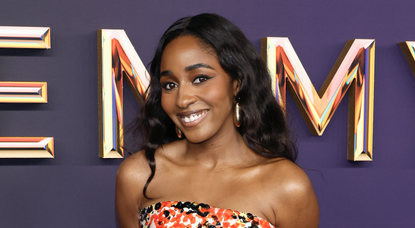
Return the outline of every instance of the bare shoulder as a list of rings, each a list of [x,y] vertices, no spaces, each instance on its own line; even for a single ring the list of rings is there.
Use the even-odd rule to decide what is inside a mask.
[[[142,190],[151,171],[147,162],[147,160],[143,152],[137,152],[124,160],[120,166],[117,173],[116,182],[116,188],[115,195],[117,215],[120,227],[135,227],[135,223],[136,225],[139,212],[140,204],[144,197]]]
[[[310,181],[307,175],[303,170],[303,169],[296,164],[286,159],[279,159],[277,160],[271,161],[267,168],[266,177],[267,182],[268,189],[273,189],[278,190],[272,192],[273,197],[280,198],[287,200],[291,200],[295,201],[299,197],[314,194],[314,190]]]
[[[130,185],[142,185],[144,186],[146,180],[150,174],[151,172],[147,160],[145,156],[144,151],[140,151],[130,156],[124,160],[118,169],[117,176],[117,181],[129,182],[127,183]],[[142,183],[142,180],[144,180],[144,183]]]
[[[144,150],[137,152],[124,159],[119,168],[119,172],[122,171],[124,171],[124,169],[128,170],[133,169],[143,169],[141,168],[142,166],[140,165],[147,164],[148,164],[147,159],[145,156]]]
[[[274,215],[273,214],[275,224],[279,227],[318,227],[319,217],[319,208],[317,198],[310,180],[301,167],[294,163],[286,159],[280,159],[270,162],[269,167],[269,174],[267,180],[269,201]]]
[[[120,166],[117,173],[117,183],[120,182],[129,186],[134,187],[136,192],[139,188],[142,190],[147,180],[151,173],[150,167],[144,151],[140,151],[125,159]],[[176,154],[171,152],[177,151],[179,146],[177,142],[173,142],[160,146],[155,152],[155,160],[157,161],[157,165],[158,169],[164,164],[166,160],[170,159],[171,154]],[[142,194],[140,196],[144,197]]]
[[[278,159],[270,161],[269,166],[270,170],[272,170],[272,175],[270,179],[273,183],[278,183],[279,186],[284,186],[284,188],[291,188],[295,186],[299,188],[310,187],[311,183],[307,175],[303,170],[303,169],[293,162],[287,159]]]
[[[148,178],[152,173],[146,157],[144,151],[140,151],[125,159],[120,166],[117,173],[116,183],[117,197],[119,196],[118,192],[128,192],[129,200],[133,200],[138,206],[140,208],[142,207],[141,203],[142,203],[146,200],[143,193],[143,190]],[[166,144],[162,145],[156,150],[154,155],[156,162],[158,173],[164,169],[166,162],[173,160],[172,156],[178,150],[179,144],[176,142]]]

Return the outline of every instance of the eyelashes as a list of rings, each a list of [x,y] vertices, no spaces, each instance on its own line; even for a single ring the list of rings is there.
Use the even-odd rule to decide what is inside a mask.
[[[194,78],[192,83],[195,84],[202,84],[206,82],[207,81],[212,78],[212,77],[205,75],[198,75],[198,76]],[[167,81],[169,82],[162,83],[162,88],[166,90],[171,90],[178,87],[178,84],[176,82],[172,81]]]
[[[173,82],[167,82],[162,84],[163,89],[168,90],[170,90],[177,87],[177,84]]]
[[[193,81],[194,84],[199,84],[204,82],[212,78],[213,77],[210,77],[206,75],[200,75],[196,77]]]

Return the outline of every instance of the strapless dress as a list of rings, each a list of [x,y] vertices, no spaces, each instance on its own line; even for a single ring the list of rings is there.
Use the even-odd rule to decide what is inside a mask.
[[[206,204],[178,201],[164,201],[149,206],[142,209],[139,215],[139,224],[141,228],[159,228],[166,227],[183,228],[200,228],[204,227],[213,228],[217,227],[230,228],[251,227],[256,228],[275,228],[272,224],[266,220],[251,214],[252,213],[244,213],[232,210],[213,207]]]

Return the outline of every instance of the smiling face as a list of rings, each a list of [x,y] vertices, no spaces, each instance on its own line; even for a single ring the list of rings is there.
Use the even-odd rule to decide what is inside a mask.
[[[233,118],[234,98],[237,92],[237,85],[236,81],[231,81],[230,77],[222,68],[217,58],[211,50],[205,48],[197,38],[190,36],[184,36],[172,40],[165,48],[162,56],[160,70],[162,90],[161,103],[163,108],[166,113],[181,130],[189,141],[193,143],[200,143],[215,137],[220,137],[224,136],[230,132],[236,132],[233,122]]]

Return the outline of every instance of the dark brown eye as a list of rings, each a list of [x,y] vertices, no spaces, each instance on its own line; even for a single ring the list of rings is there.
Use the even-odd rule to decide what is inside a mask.
[[[164,83],[162,86],[164,89],[169,90],[173,89],[174,88],[178,86],[174,83],[172,82],[166,82],[168,83]]]
[[[201,76],[196,77],[193,82],[193,83],[198,84],[202,83],[210,79],[212,77],[209,77],[205,75],[201,75]]]

